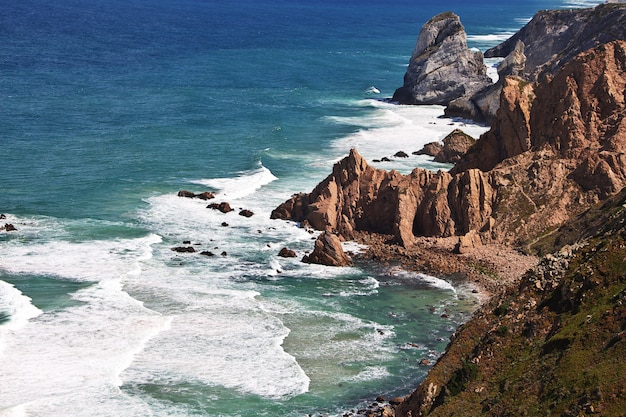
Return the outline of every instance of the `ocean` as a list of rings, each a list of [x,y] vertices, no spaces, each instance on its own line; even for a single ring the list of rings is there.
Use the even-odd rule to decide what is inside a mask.
[[[437,278],[364,262],[343,269],[304,264],[298,260],[312,247],[314,236],[290,222],[269,219],[271,210],[296,192],[309,192],[353,146],[369,161],[388,155],[393,161],[371,164],[408,173],[412,168],[449,169],[422,156],[392,158],[397,151],[410,153],[458,128],[476,137],[488,128],[462,120],[443,119],[440,106],[397,106],[386,101],[400,84],[421,26],[432,16],[447,9],[459,14],[468,34],[468,46],[484,50],[509,37],[540,9],[593,6],[601,1],[585,1],[265,0],[230,2],[211,0],[24,0],[3,2],[0,17],[0,213],[0,225],[13,224],[17,231],[0,230],[0,416],[302,416],[310,414],[340,415],[380,396],[408,395],[430,369],[419,361],[436,362],[456,327],[467,319],[477,304],[470,291]],[[206,208],[207,201],[177,197],[181,189],[216,192],[215,202],[227,201],[236,211],[226,214]],[[288,260],[277,256],[283,246],[295,250],[299,257]],[[178,246],[195,247],[194,254],[171,251]],[[253,211],[253,217],[238,216],[240,208]]]

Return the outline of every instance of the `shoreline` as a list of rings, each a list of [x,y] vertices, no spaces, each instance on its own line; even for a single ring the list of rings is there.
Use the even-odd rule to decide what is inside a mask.
[[[438,238],[434,237],[418,237],[412,246],[406,247],[392,243],[392,236],[366,232],[356,232],[355,242],[367,246],[365,250],[354,255],[354,259],[370,260],[378,263],[382,266],[389,266],[395,263],[407,271],[427,274],[447,281],[458,289],[466,288],[478,298],[481,305],[487,302],[494,296],[519,282],[523,274],[539,262],[538,256],[522,254],[514,248],[500,244],[491,243],[464,250],[462,254],[453,252],[459,237]]]
[[[430,275],[447,281],[458,291],[476,299],[475,309],[471,313],[468,320],[494,297],[504,292],[519,283],[524,273],[539,263],[540,257],[520,253],[515,248],[500,244],[490,243],[464,250],[463,253],[455,253],[455,247],[459,239],[457,236],[445,238],[427,237],[417,237],[413,245],[406,247],[393,243],[393,236],[360,231],[355,233],[354,243],[366,246],[359,252],[349,254],[353,259],[373,262],[383,267],[389,267],[395,264],[406,271]],[[371,399],[336,415],[344,417],[393,417],[397,407],[405,401],[411,393],[407,392],[405,396],[388,399],[373,392]],[[312,416],[327,417],[327,414],[308,414]]]

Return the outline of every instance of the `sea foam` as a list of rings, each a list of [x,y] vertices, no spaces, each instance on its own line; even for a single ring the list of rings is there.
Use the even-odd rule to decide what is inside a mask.
[[[346,155],[351,148],[356,148],[367,161],[377,167],[384,169],[395,169],[403,173],[408,173],[418,166],[434,169],[449,169],[450,165],[433,163],[426,157],[419,157],[411,153],[421,149],[426,143],[440,141],[452,131],[457,128],[476,138],[488,130],[486,126],[459,119],[443,119],[443,106],[405,106],[373,100],[362,100],[354,103],[355,107],[368,110],[363,116],[347,118],[329,117],[328,120],[340,124],[348,123],[358,128],[356,132],[339,139],[333,143],[333,149],[340,155]],[[393,156],[400,151],[407,153],[410,157],[404,158]],[[384,157],[392,160],[388,162],[372,162]]]

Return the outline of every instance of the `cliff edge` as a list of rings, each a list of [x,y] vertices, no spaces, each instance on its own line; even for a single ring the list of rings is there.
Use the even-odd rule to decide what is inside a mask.
[[[567,241],[571,236],[569,229],[577,228],[580,235],[572,245],[555,245],[556,252],[544,257],[538,266],[528,271],[517,285],[485,305],[475,313],[472,319],[458,329],[446,351],[415,392],[395,409],[396,417],[441,416],[510,416],[533,415],[578,416],[586,415],[623,416],[626,409],[626,267],[626,188],[618,194],[580,216],[554,235],[555,240]],[[583,223],[595,226],[578,229]]]
[[[417,168],[407,175],[373,168],[355,150],[333,167],[333,172],[310,193],[296,195],[273,211],[272,218],[309,222],[317,230],[329,230],[346,239],[352,238],[355,230],[391,234],[402,245],[411,245],[416,235],[444,237],[478,233],[483,240],[518,246],[550,233],[568,219],[620,190],[626,183],[626,41],[615,41],[583,53],[564,66],[556,75],[536,86],[516,77],[507,78],[502,91],[500,108],[492,128],[480,138],[449,172],[434,172]]]

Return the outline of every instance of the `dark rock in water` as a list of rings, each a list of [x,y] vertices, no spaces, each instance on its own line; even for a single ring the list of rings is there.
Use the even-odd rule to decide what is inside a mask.
[[[278,256],[286,258],[293,258],[297,256],[295,252],[295,251],[292,250],[285,247],[281,249],[278,255]]]
[[[219,203],[212,203],[207,206],[207,208],[209,208],[221,211],[223,213],[227,213],[233,211],[235,211],[233,210],[228,202],[223,202]]]
[[[222,251],[220,255],[223,257],[226,257],[228,255],[226,251],[223,251],[223,253]]]
[[[196,194],[195,197],[200,199],[203,200],[207,200],[215,198],[215,194],[211,192],[202,192],[204,193]]]
[[[409,156],[406,152],[402,151],[400,151],[393,155],[396,157],[404,158],[408,158]]]
[[[429,20],[421,29],[417,42],[404,77],[404,85],[396,90],[392,99],[402,104],[432,104],[447,105],[453,100],[464,96],[468,96],[493,83],[487,75],[481,52],[472,52],[467,45],[466,33],[457,15],[448,11],[438,15]]]
[[[208,257],[212,257],[216,255],[212,252],[208,251],[203,251],[199,253],[201,254],[200,255],[206,256]]]
[[[420,150],[412,153],[415,155],[428,155],[434,157],[440,153],[443,147],[439,142],[431,142],[424,145],[424,147]]]
[[[196,194],[196,193],[186,190],[180,190],[177,195],[180,197],[191,198],[198,198],[202,200],[207,200],[215,198],[215,194],[211,192],[204,192]]]
[[[180,197],[191,198],[193,198],[195,195],[196,194],[192,192],[187,190],[180,190],[177,195]]]
[[[1,231],[3,229],[8,232],[13,231],[17,231],[17,229],[14,225],[10,223],[7,223],[3,226],[5,227],[0,228]]]
[[[253,216],[254,214],[253,212],[247,209],[244,209],[239,212],[239,215],[244,217],[248,217],[248,218]]]
[[[383,157],[382,159],[381,157],[381,162],[390,162],[391,160],[387,157]]]
[[[313,252],[309,255],[305,255],[301,262],[312,263],[330,266],[344,266],[353,265],[350,259],[344,252],[339,239],[337,235],[327,232],[323,232],[316,240]]]
[[[6,219],[6,215],[4,214],[0,214],[0,219]]]
[[[191,244],[191,241],[187,240],[186,240],[181,243],[186,244],[188,244],[186,245]]]
[[[187,247],[175,247],[170,250],[181,253],[191,253],[195,252],[195,249],[191,246]]]
[[[222,221],[221,226],[226,227],[230,226],[229,225],[227,222],[223,222]]]

